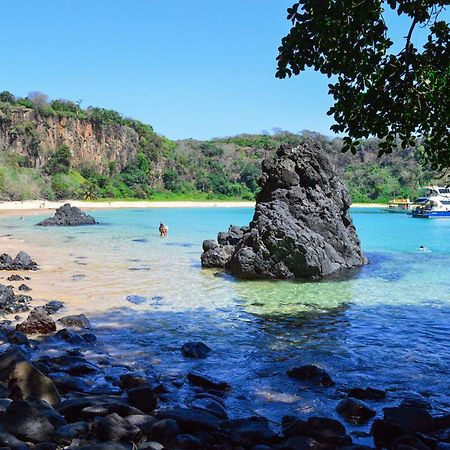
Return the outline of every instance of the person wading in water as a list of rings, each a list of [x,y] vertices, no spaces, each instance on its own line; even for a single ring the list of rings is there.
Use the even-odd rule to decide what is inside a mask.
[[[159,228],[160,236],[167,236],[169,231],[168,227],[161,222]]]

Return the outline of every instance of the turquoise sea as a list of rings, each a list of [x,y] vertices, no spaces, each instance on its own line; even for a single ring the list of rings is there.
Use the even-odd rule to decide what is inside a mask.
[[[162,209],[94,211],[100,225],[77,228],[41,228],[33,226],[41,217],[3,218],[0,222],[0,234],[23,240],[24,247],[45,249],[38,259],[43,269],[31,276],[32,295],[39,299],[59,299],[67,302],[67,311],[85,312],[94,324],[106,350],[125,364],[157,373],[165,384],[184,378],[188,370],[196,370],[230,382],[233,388],[227,400],[230,410],[237,415],[257,413],[266,415],[276,421],[284,414],[314,415],[321,414],[333,415],[337,403],[348,388],[369,386],[388,390],[388,400],[376,408],[396,403],[408,393],[419,393],[431,401],[437,413],[450,410],[450,220],[422,220],[399,214],[389,214],[377,209],[352,209],[352,216],[370,264],[349,274],[347,279],[305,283],[278,281],[239,281],[213,270],[201,270],[200,259],[202,240],[214,237],[231,224],[244,225],[251,220],[253,210],[249,208],[170,208]],[[337,383],[335,388],[312,389],[287,378],[287,368],[312,362],[326,369]],[[188,361],[178,351],[184,342],[202,340],[214,350],[206,360]],[[161,239],[157,229],[161,220],[170,227],[169,237]],[[191,392],[187,385],[180,391],[187,401]],[[419,245],[423,245],[430,251],[418,252]]]

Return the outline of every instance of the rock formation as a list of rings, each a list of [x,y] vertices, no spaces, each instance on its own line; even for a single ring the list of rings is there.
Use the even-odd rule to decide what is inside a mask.
[[[263,173],[259,182],[261,190],[257,197],[257,203],[253,219],[248,228],[230,227],[228,233],[219,233],[218,242],[205,240],[202,261],[203,267],[224,267],[231,273],[240,278],[247,279],[319,279],[340,270],[366,264],[367,260],[362,252],[357,234],[349,213],[351,202],[349,193],[325,154],[318,144],[308,141],[297,147],[280,146],[275,160],[265,159],[262,166]]]
[[[89,225],[93,225],[97,223],[93,217],[82,212],[79,208],[73,207],[69,204],[65,204],[57,209],[54,216],[46,219],[37,224],[39,226],[72,226]]]
[[[31,259],[31,258],[25,251],[20,251],[14,259],[9,255],[5,253],[0,255],[0,270],[37,270],[38,268],[37,263]],[[15,280],[11,280],[7,279],[10,281],[17,281]]]

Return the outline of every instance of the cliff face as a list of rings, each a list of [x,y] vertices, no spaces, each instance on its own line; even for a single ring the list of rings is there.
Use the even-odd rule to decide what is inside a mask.
[[[62,144],[66,144],[72,149],[72,164],[76,169],[88,165],[95,167],[100,173],[105,174],[109,172],[111,167],[109,163],[113,161],[114,171],[118,172],[135,159],[139,140],[138,132],[128,127],[121,125],[99,125],[88,119],[79,119],[70,117],[46,116],[34,110],[13,107],[8,110],[0,110],[0,151],[13,151],[27,158],[29,166],[38,169],[46,163],[52,153]]]

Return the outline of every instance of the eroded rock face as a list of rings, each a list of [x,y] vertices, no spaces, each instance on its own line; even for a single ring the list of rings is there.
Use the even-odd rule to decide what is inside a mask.
[[[79,208],[73,207],[67,203],[56,210],[55,215],[38,223],[37,226],[72,226],[89,225],[93,225],[97,223],[93,217],[82,212]]]
[[[318,279],[332,274],[340,270],[366,264],[367,260],[362,252],[357,234],[349,213],[351,202],[350,195],[318,143],[306,142],[297,147],[280,146],[276,160],[264,160],[263,165],[263,173],[259,183],[262,191],[258,194],[254,217],[249,227],[238,241],[233,243],[226,241],[226,245],[235,245],[231,257],[225,264],[225,268],[237,277],[247,279],[291,279],[295,278]],[[218,247],[207,250],[217,252],[225,246],[218,241]]]

